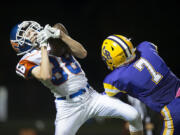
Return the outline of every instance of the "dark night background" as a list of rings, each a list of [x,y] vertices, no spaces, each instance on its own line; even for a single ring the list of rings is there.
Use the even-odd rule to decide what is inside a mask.
[[[59,22],[65,25],[68,30],[71,37],[82,43],[88,52],[87,58],[83,60],[79,60],[88,78],[89,82],[97,91],[102,92],[103,90],[102,82],[107,73],[109,72],[101,59],[100,51],[102,42],[108,35],[115,34],[121,34],[131,38],[135,47],[139,43],[145,40],[152,42],[158,46],[159,53],[171,69],[178,77],[180,76],[179,51],[179,40],[180,36],[179,31],[179,20],[180,14],[178,13],[180,6],[177,1],[170,1],[162,2],[153,0],[145,1],[120,1],[90,1],[72,1],[58,0],[56,1],[52,1],[40,3],[27,1],[21,2],[1,3],[0,8],[1,21],[0,22],[0,34],[1,46],[0,59],[1,63],[0,76],[0,86],[5,86],[8,90],[8,121],[27,119],[29,120],[34,119],[50,119],[54,120],[55,116],[54,98],[48,89],[35,80],[25,80],[17,76],[15,72],[15,67],[19,59],[11,47],[9,40],[9,34],[12,27],[16,24],[24,20],[33,20],[39,22],[43,27],[47,24],[52,25]],[[9,135],[1,127],[4,123],[0,123],[0,135]],[[50,134],[53,134],[53,129]]]

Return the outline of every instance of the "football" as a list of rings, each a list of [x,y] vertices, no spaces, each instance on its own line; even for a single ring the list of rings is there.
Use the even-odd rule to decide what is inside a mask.
[[[70,49],[69,48],[60,38],[58,39],[51,38],[49,39],[48,40],[48,41],[50,45],[51,49],[50,54],[57,56],[62,56],[70,53]],[[68,35],[68,32],[64,25],[60,23],[55,24],[53,27],[59,29],[64,32],[64,33]]]
[[[69,54],[70,52],[70,50],[66,44],[60,39],[56,39],[50,38],[48,41],[50,45],[51,49],[50,54],[57,56],[64,56],[65,54]]]

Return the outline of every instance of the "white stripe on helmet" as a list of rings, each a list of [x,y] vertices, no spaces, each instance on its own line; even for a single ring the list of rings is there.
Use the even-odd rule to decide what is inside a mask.
[[[127,55],[128,55],[128,58],[131,57],[131,53],[130,53],[128,48],[126,44],[120,39],[114,36],[109,36],[108,39],[110,39],[114,40],[118,43],[123,47],[123,50],[125,50]]]

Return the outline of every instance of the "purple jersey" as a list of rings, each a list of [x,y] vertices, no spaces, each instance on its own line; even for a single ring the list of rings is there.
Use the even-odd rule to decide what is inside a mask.
[[[120,97],[123,93],[127,93],[132,96],[139,99],[152,109],[158,112],[160,112],[163,107],[169,103],[175,98],[176,94],[177,91],[180,86],[180,81],[170,70],[162,59],[158,54],[156,50],[156,46],[149,42],[145,41],[140,44],[136,48],[140,55],[136,57],[136,59],[131,63],[125,66],[124,66],[117,68],[107,76],[104,80],[104,86],[106,94],[110,95],[111,96],[115,96]]]

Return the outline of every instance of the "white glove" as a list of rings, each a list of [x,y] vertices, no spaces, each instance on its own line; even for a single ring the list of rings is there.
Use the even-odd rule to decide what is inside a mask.
[[[47,24],[44,29],[45,30],[49,31],[51,34],[51,36],[49,37],[55,38],[59,38],[60,36],[60,30],[56,28],[54,28],[50,26]]]
[[[37,37],[37,41],[39,44],[43,44],[42,43],[47,41],[51,36],[51,33],[47,30],[44,29],[38,33]]]
[[[46,25],[44,29],[42,31],[41,30],[37,36],[37,41],[40,45],[41,44],[45,42],[47,42],[47,41],[50,37],[55,38],[59,38],[60,34],[60,30],[55,28],[50,27],[52,26]]]

